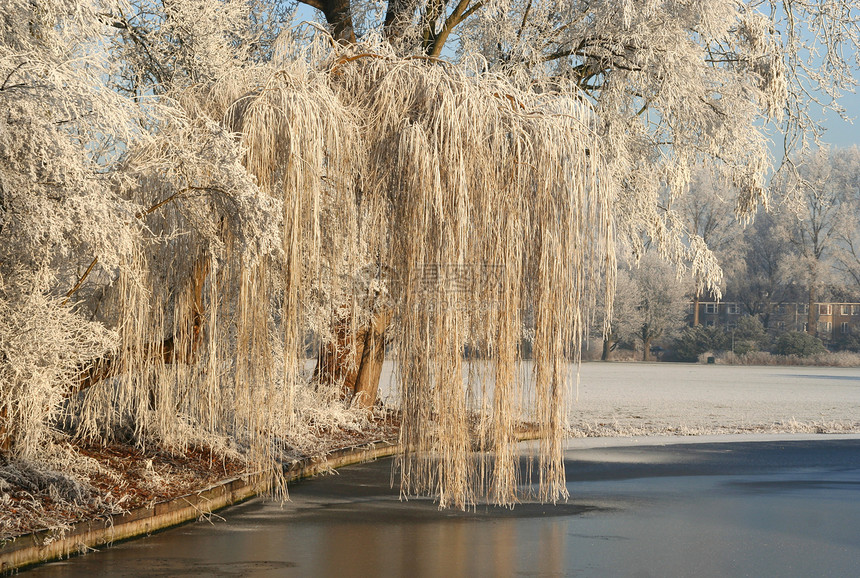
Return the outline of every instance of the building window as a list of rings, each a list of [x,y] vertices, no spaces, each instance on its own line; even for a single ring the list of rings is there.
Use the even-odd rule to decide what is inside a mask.
[[[860,315],[860,305],[856,305],[856,304],[852,306],[852,314],[855,315]]]
[[[739,308],[737,303],[728,303],[727,306],[727,314],[732,315],[737,315],[739,312]]]
[[[828,333],[828,334],[832,332],[832,322],[826,321],[821,321],[818,325],[818,332],[821,333]]]
[[[714,320],[710,319],[706,321],[706,326],[709,327],[714,327],[715,325],[715,324]]]
[[[782,315],[786,313],[786,305],[784,304],[779,304],[777,307],[777,313]]]
[[[842,305],[841,306],[841,312],[840,310],[841,315],[846,316],[851,315],[851,311],[852,309],[851,305],[848,305],[844,304]]]
[[[848,322],[842,322],[841,325],[841,333],[844,334],[848,334],[849,332],[849,326]]]
[[[802,303],[797,305],[797,312],[800,314],[807,314],[808,312],[808,303]]]
[[[831,315],[832,313],[832,305],[830,304],[819,304],[819,315]]]
[[[777,329],[780,331],[784,331],[785,329],[785,322],[781,321],[780,320],[777,324]]]
[[[801,326],[801,331],[803,332],[807,332],[808,330],[808,323],[804,322]]]
[[[705,313],[708,314],[716,314],[717,312],[717,304],[715,303],[709,303],[705,304]]]

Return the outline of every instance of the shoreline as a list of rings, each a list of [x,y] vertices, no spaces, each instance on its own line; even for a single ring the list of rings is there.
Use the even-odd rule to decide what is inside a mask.
[[[269,487],[269,476],[265,471],[227,479],[195,492],[121,514],[79,522],[61,535],[55,530],[41,530],[16,537],[0,547],[0,575],[5,575],[49,562],[74,557],[102,547],[107,547],[202,519],[222,509],[238,504],[264,493]],[[602,437],[569,437],[565,442],[565,452],[590,449],[666,446],[715,443],[752,443],[845,440],[860,440],[860,433],[766,433],[762,432],[691,435],[654,434],[650,435]],[[378,440],[371,442],[340,448],[325,455],[300,459],[285,467],[285,481],[290,483],[349,465],[370,462],[395,455],[399,445],[391,441]],[[533,432],[523,433],[524,450],[533,439]]]
[[[858,419],[860,375],[855,368],[749,368],[676,364],[589,363],[581,365],[577,399],[573,402],[565,445],[569,448],[706,443],[709,439],[725,443],[746,441],[858,439],[860,426]],[[0,573],[60,557],[70,556],[105,543],[115,542],[199,518],[219,508],[242,501],[265,487],[265,480],[256,480],[216,463],[213,477],[186,484],[173,494],[157,487],[158,501],[154,507],[143,490],[152,490],[153,477],[145,466],[150,454],[132,456],[137,463],[114,470],[121,475],[125,472],[137,475],[137,501],[125,502],[131,512],[85,514],[65,527],[65,545],[57,546],[62,531],[38,531],[36,523],[0,545]],[[397,436],[392,429],[331,438],[324,446],[337,449],[327,458],[306,459],[311,451],[297,452],[296,471],[305,468],[305,473],[292,472],[287,475],[291,481],[324,470],[395,453]],[[165,465],[154,467],[160,477],[185,470],[182,461],[168,456]],[[117,529],[137,515],[138,533],[121,534]],[[153,524],[154,516],[169,513],[182,510],[173,521]],[[373,448],[383,453],[334,461],[344,456]],[[384,438],[390,443],[385,449],[367,443]],[[91,530],[101,535],[101,540],[79,538]],[[518,436],[522,441],[535,433],[524,429]],[[128,454],[119,454],[115,459],[127,465]],[[109,485],[102,485],[105,492],[116,491]],[[389,380],[382,379],[383,392]],[[212,473],[211,467],[201,473]],[[25,557],[26,547],[32,551]]]
[[[237,504],[263,493],[269,488],[270,473],[260,472],[224,480],[201,490],[148,506],[137,508],[126,513],[78,522],[65,532],[45,529],[15,537],[0,547],[0,575],[16,572],[32,566],[85,553],[100,546],[108,546],[197,520],[229,506]],[[285,481],[290,482],[349,465],[370,461],[394,455],[398,447],[396,443],[384,440],[340,448],[321,456],[303,458],[285,466]]]

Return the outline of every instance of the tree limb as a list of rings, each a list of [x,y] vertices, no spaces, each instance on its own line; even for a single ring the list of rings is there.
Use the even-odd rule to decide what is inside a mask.
[[[136,213],[135,218],[142,219],[180,196],[190,191],[218,191],[224,193],[220,190],[212,187],[195,187],[191,186],[180,190],[174,193],[143,211]],[[83,274],[78,280],[70,291],[67,293],[62,305],[66,305],[73,294],[78,291],[97,263],[99,258],[96,256]]]

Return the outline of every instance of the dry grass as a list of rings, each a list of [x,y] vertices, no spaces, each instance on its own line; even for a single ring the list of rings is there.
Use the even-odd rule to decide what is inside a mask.
[[[753,352],[742,355],[737,355],[731,352],[725,352],[715,356],[716,363],[731,365],[775,365],[798,366],[847,367],[860,367],[860,353],[848,352],[828,352],[805,357],[793,355],[778,355],[765,352]],[[704,354],[703,361],[709,356],[714,354]]]
[[[569,432],[569,438],[596,437],[635,437],[658,436],[691,436],[749,434],[853,434],[860,433],[860,422],[824,421],[798,421],[793,419],[749,425],[729,425],[723,426],[655,424],[632,425],[606,421],[588,423],[584,422],[574,423]]]

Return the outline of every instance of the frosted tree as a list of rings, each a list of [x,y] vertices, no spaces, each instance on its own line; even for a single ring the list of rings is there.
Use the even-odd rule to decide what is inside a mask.
[[[591,129],[604,144],[605,178],[614,174],[613,225],[640,255],[651,241],[669,261],[692,268],[694,277],[705,286],[716,286],[719,276],[716,260],[699,237],[689,235],[680,216],[663,201],[666,190],[671,198],[686,194],[692,168],[703,156],[714,158],[722,178],[738,191],[735,206],[740,215],[749,214],[759,201],[766,200],[765,175],[771,164],[765,132],[751,129],[761,116],[784,122],[792,134],[802,134],[808,123],[802,112],[803,95],[814,87],[800,82],[809,66],[798,59],[807,43],[821,47],[840,71],[831,77],[816,76],[827,95],[852,85],[841,49],[857,45],[857,27],[846,6],[833,2],[790,6],[764,3],[618,2],[413,2],[370,3],[316,0],[305,3],[320,10],[335,37],[357,61],[385,59],[386,53],[362,42],[377,35],[387,40],[397,54],[422,61],[444,57],[481,74],[496,73],[541,95],[570,95],[589,103],[596,117]],[[813,22],[840,33],[802,36],[799,24]],[[359,367],[358,363],[326,354],[336,366]],[[331,376],[346,373],[327,370]],[[321,368],[331,364],[321,358]]]
[[[834,151],[834,165],[833,170],[838,176],[841,185],[844,189],[845,198],[842,208],[846,215],[843,226],[837,233],[836,267],[847,282],[856,288],[860,287],[860,151],[856,146],[846,150]]]
[[[241,162],[242,148],[217,120],[207,115],[188,81],[174,69],[175,85],[162,87],[165,98],[156,97],[155,89],[115,90],[114,80],[128,63],[104,51],[123,27],[110,14],[123,12],[128,5],[57,1],[44,3],[10,2],[0,23],[0,98],[4,112],[0,122],[0,251],[0,300],[5,314],[0,336],[0,447],[12,457],[37,461],[47,455],[53,428],[63,421],[78,435],[107,440],[130,426],[138,443],[187,444],[230,434],[264,453],[271,441],[256,443],[253,424],[239,413],[244,404],[237,379],[218,380],[224,368],[218,357],[235,350],[237,339],[218,339],[219,312],[224,314],[223,332],[243,336],[250,322],[236,313],[242,302],[239,277],[229,275],[231,261],[279,257],[276,232],[281,212],[279,203],[259,195],[259,189]]]
[[[790,275],[805,285],[808,301],[807,332],[814,336],[817,332],[818,313],[816,306],[821,288],[833,280],[840,235],[850,229],[853,218],[850,202],[856,190],[856,158],[856,148],[833,152],[823,147],[798,163],[799,170],[783,177],[779,182],[787,198],[795,204],[787,206],[781,221],[785,238],[791,245],[794,252],[786,266]]]
[[[674,207],[685,225],[691,238],[690,243],[703,243],[712,252],[719,257],[721,267],[725,270],[727,263],[735,269],[738,256],[742,250],[742,233],[730,205],[730,185],[715,180],[712,173],[704,167],[699,167],[694,170],[689,193],[677,199]],[[694,279],[693,296],[693,326],[699,325],[699,304],[706,286],[706,281],[698,272],[699,277]],[[733,279],[739,277],[735,271]]]
[[[404,445],[415,458],[404,473],[405,490],[434,492],[443,504],[466,505],[485,482],[500,502],[511,503],[515,489],[515,352],[522,329],[519,318],[527,300],[540,319],[535,344],[544,362],[538,374],[544,435],[544,498],[555,499],[564,492],[559,437],[563,427],[567,347],[581,335],[575,312],[597,292],[594,280],[612,259],[611,188],[599,181],[603,155],[591,129],[592,112],[574,97],[536,94],[497,74],[475,78],[468,69],[450,69],[396,56],[384,42],[372,47],[375,57],[362,57],[311,42],[259,65],[224,48],[229,19],[213,21],[179,5],[153,5],[135,16],[123,4],[105,12],[59,3],[36,15],[29,3],[20,3],[4,31],[3,104],[20,101],[21,113],[4,118],[3,229],[3,311],[16,312],[3,327],[3,446],[12,457],[38,457],[59,417],[78,435],[108,440],[129,427],[138,444],[180,444],[226,436],[247,449],[257,465],[278,457],[272,439],[288,440],[294,431],[296,400],[306,392],[298,372],[305,328],[336,335],[343,319],[358,328],[379,318],[375,309],[387,298],[398,315],[404,398]],[[487,344],[497,360],[492,420],[481,439],[495,454],[494,474],[485,480],[471,468],[470,415],[462,380],[460,351],[469,342]],[[380,273],[356,292],[353,277],[372,262]],[[132,44],[142,51],[112,62],[102,48],[111,42],[119,55]],[[44,34],[33,29],[34,16],[44,17]]]
[[[672,337],[683,325],[686,303],[683,284],[670,265],[656,258],[654,254],[648,253],[639,262],[629,269],[622,269],[619,273],[619,291],[628,292],[624,300],[618,299],[627,306],[616,313],[619,319],[618,330],[623,337],[631,341],[638,341],[642,347],[642,361],[651,359],[651,346],[655,340]]]
[[[790,245],[786,243],[779,220],[784,216],[776,212],[769,213],[761,211],[752,225],[745,230],[742,238],[739,242],[743,248],[742,264],[736,274],[732,276],[730,291],[733,299],[739,301],[748,314],[760,317],[765,326],[769,328],[774,305],[778,306],[796,298],[790,284],[786,284],[784,264],[788,262],[791,251]]]
[[[640,302],[639,290],[630,273],[629,259],[621,259],[615,285],[615,293],[613,297],[613,308],[610,328],[604,332],[601,356],[601,361],[609,361],[612,354],[620,344],[628,343],[635,347],[636,335],[638,327],[639,315],[638,309]],[[601,327],[595,327],[599,332]]]
[[[616,239],[621,238],[640,256],[648,243],[707,287],[720,279],[713,253],[688,230],[670,202],[687,194],[692,168],[707,158],[738,194],[733,204],[741,217],[766,200],[765,177],[770,164],[761,117],[802,130],[803,75],[801,22],[813,24],[810,40],[823,48],[834,74],[814,78],[828,95],[851,85],[840,49],[857,44],[857,24],[838,2],[787,4],[671,1],[545,2],[308,2],[323,13],[330,35],[311,25],[276,40],[280,8],[256,2],[72,1],[12,1],[0,21],[0,148],[1,289],[3,305],[0,434],[6,454],[37,457],[60,420],[76,435],[108,439],[127,431],[138,445],[228,441],[239,445],[257,466],[273,464],[310,423],[372,407],[386,342],[395,349],[402,407],[402,491],[433,493],[442,505],[466,506],[485,493],[501,504],[513,504],[517,484],[516,423],[531,418],[540,428],[540,498],[553,501],[565,496],[562,443],[566,423],[569,369],[600,294],[611,311]],[[534,413],[521,406],[520,345],[527,338],[535,343]],[[321,340],[315,385],[300,373],[308,332]],[[464,350],[483,351],[492,363],[463,365]]]
[[[57,382],[74,382],[81,363],[116,346],[117,334],[65,307],[62,288],[71,289],[81,255],[104,252],[106,266],[116,266],[133,251],[134,209],[115,193],[101,163],[118,141],[133,141],[128,104],[109,91],[99,91],[99,61],[86,66],[76,60],[73,47],[91,40],[81,28],[93,14],[61,4],[47,4],[37,12],[26,2],[14,2],[4,7],[0,48],[0,99],[3,112],[0,123],[0,285],[3,320],[0,332],[0,393],[0,448],[18,450],[23,457],[33,458],[44,441],[49,420],[56,415],[63,394]],[[82,142],[92,147],[83,151]]]

